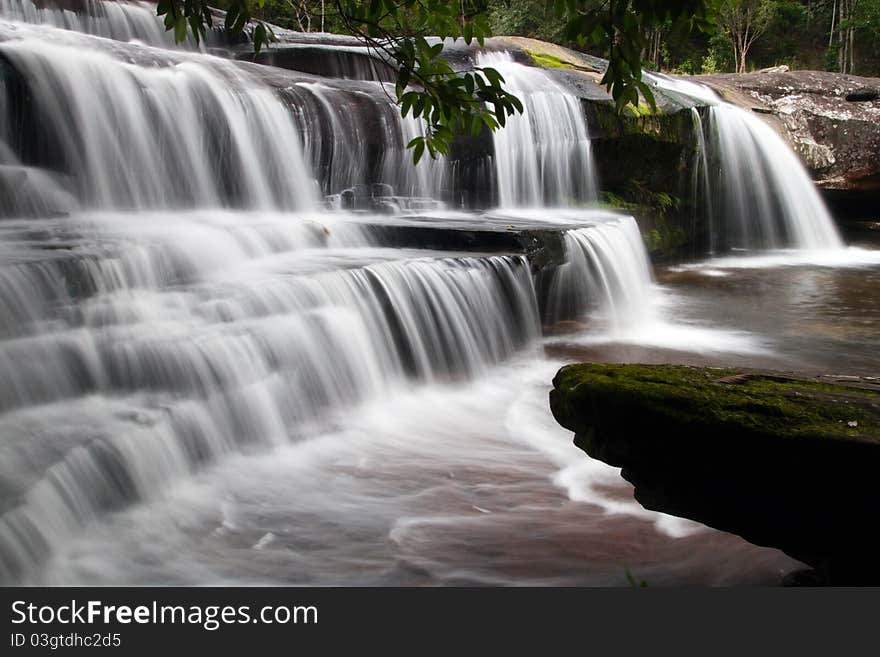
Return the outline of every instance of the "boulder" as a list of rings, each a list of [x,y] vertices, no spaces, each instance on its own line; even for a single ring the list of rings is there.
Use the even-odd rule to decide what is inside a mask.
[[[553,414],[563,426],[575,432],[575,443],[592,457],[622,469],[622,476],[634,485],[636,499],[646,508],[688,518],[738,535],[755,544],[778,548],[815,568],[822,581],[838,584],[875,584],[880,582],[880,570],[876,565],[875,528],[870,524],[877,508],[876,472],[880,466],[880,380],[851,377],[804,377],[784,373],[671,366],[586,364],[563,367],[556,376],[550,398]]]

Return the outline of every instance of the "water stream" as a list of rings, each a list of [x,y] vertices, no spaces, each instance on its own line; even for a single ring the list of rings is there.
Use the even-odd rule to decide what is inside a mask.
[[[877,369],[871,338],[880,322],[873,281],[880,267],[873,250],[844,249],[811,185],[807,193],[791,153],[726,107],[714,107],[704,134],[706,192],[722,196],[728,245],[808,248],[761,255],[786,259],[765,271],[760,261],[722,259],[653,272],[634,218],[584,207],[597,193],[589,132],[580,102],[545,73],[496,52],[478,55],[478,63],[497,67],[528,110],[495,136],[491,169],[499,210],[443,209],[462,198],[447,160],[413,165],[404,146],[422,127],[398,116],[382,80],[349,80],[251,64],[171,45],[144,5],[91,2],[74,12],[1,0],[0,28],[0,373],[0,582],[7,584],[626,584],[627,571],[656,584],[772,584],[796,564],[779,553],[639,506],[616,470],[587,458],[550,416],[545,399],[556,368],[575,359],[758,363],[779,367]],[[464,232],[526,230],[560,233],[561,262],[543,272],[523,253],[400,246],[388,236],[423,228]],[[816,246],[846,261],[817,263]],[[709,173],[721,161],[722,182]]]

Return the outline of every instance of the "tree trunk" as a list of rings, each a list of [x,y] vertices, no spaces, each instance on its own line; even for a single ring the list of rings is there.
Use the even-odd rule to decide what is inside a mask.
[[[855,71],[855,26],[851,25],[849,29],[849,44],[848,48],[849,52],[849,73],[854,75]],[[850,0],[850,21],[854,20],[855,16],[855,9],[857,0]]]
[[[831,26],[829,34],[829,39],[828,46],[829,50],[832,47],[835,29],[836,16],[837,12],[837,1],[835,0],[832,4],[832,17]]]
[[[661,34],[661,29],[657,28],[654,33],[652,47],[652,57],[651,57],[654,70],[659,70],[660,64],[660,56]]]

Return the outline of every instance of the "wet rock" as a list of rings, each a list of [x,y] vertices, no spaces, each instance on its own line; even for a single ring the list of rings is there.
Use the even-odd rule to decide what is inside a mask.
[[[383,183],[373,183],[370,188],[372,198],[385,198],[394,196],[394,189],[391,185]]]
[[[252,49],[243,49],[234,55],[238,59],[314,75],[356,80],[395,82],[396,72],[392,66],[369,53],[362,45],[350,46],[307,43],[305,44],[279,44],[255,54]]]
[[[58,177],[46,171],[21,166],[0,164],[0,218],[21,217],[41,217],[64,216],[76,207],[76,202],[71,194],[65,190],[57,183]]]
[[[647,508],[685,517],[737,534],[755,544],[776,547],[816,569],[823,581],[838,584],[877,584],[880,580],[872,521],[877,511],[876,472],[880,462],[880,385],[867,379],[810,378],[780,373],[665,366],[584,364],[568,366],[558,372],[549,401],[559,423],[575,432],[575,443],[591,456],[622,469],[622,476],[634,484],[636,499]]]

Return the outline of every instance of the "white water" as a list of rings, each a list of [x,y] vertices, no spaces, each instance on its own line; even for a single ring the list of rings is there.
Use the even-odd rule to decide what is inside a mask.
[[[762,120],[746,111],[723,101],[710,89],[702,85],[652,74],[648,79],[662,89],[698,100],[709,105],[707,122],[700,122],[701,165],[704,169],[704,206],[710,207],[715,230],[711,238],[711,251],[719,248],[752,250],[791,248],[816,251],[842,249],[843,242],[825,205],[803,165],[782,137]]]
[[[110,34],[52,13],[44,22],[70,29],[0,22],[0,113],[14,114],[8,82],[27,84],[32,133],[0,132],[0,172],[31,205],[6,205],[0,228],[0,368],[7,383],[0,391],[0,582],[18,583],[622,583],[626,566],[642,565],[660,579],[722,581],[726,576],[692,558],[694,546],[752,564],[750,547],[639,507],[615,470],[588,460],[547,412],[546,393],[558,362],[541,358],[541,321],[589,320],[584,340],[627,341],[670,328],[634,219],[598,211],[509,209],[485,216],[442,214],[408,218],[419,223],[461,223],[462,230],[528,228],[563,230],[566,260],[544,289],[526,256],[385,248],[365,226],[383,217],[322,212],[319,195],[376,182],[395,185],[399,193],[438,197],[447,183],[445,161],[412,167],[403,145],[422,128],[397,116],[380,83],[309,78],[198,54],[159,49],[76,34],[75,30]],[[580,105],[544,73],[489,54],[485,57],[523,94],[528,113],[496,136],[496,170],[503,205],[567,205],[595,195],[588,136]],[[22,20],[5,0],[2,16]],[[382,208],[421,206],[400,200]],[[677,326],[681,342],[694,335]]]
[[[300,84],[299,88],[310,93],[311,99],[299,98],[298,110],[304,130],[307,157],[315,170],[323,171],[324,191],[328,194],[337,194],[356,185],[363,185],[375,180],[390,185],[398,195],[410,197],[439,198],[445,174],[445,159],[425,158],[414,166],[411,151],[405,147],[415,137],[423,134],[422,124],[411,116],[401,117],[398,108],[388,101],[394,92],[392,86],[379,82],[364,82],[358,86],[340,88],[317,82]],[[378,151],[378,155],[369,153],[372,148]]]
[[[538,336],[537,304],[527,266],[521,257],[425,259],[419,255],[356,246],[341,249],[323,244],[324,228],[288,215],[199,213],[194,215],[110,215],[67,219],[57,228],[76,248],[55,261],[23,259],[3,267],[5,334],[12,336],[0,343],[1,369],[14,375],[0,396],[6,499],[23,498],[0,519],[0,558],[3,580],[19,577],[108,510],[161,495],[164,489],[228,454],[286,444],[365,400],[381,397],[407,382],[477,376]],[[349,261],[346,270],[333,267],[335,254]],[[67,274],[70,291],[53,284]]]
[[[333,432],[264,454],[236,455],[171,489],[168,495],[111,517],[69,543],[45,567],[40,581],[142,584],[159,581],[177,584],[329,584],[345,585],[446,583],[451,584],[625,584],[625,574],[614,564],[622,557],[638,573],[660,583],[671,574],[663,571],[665,541],[702,548],[711,536],[692,523],[645,511],[634,501],[613,493],[621,488],[618,470],[585,458],[545,409],[547,382],[560,363],[525,358],[497,369],[490,377],[462,387],[428,387],[398,393],[345,415]],[[742,546],[722,545],[715,555],[742,560]],[[717,570],[708,580],[723,583],[725,575]],[[637,531],[621,531],[621,523],[630,523]]]
[[[607,323],[610,332],[619,334],[638,326],[655,322],[657,301],[653,278],[638,226],[632,217],[619,217],[599,222],[592,226],[567,231],[564,236],[568,262],[557,269],[551,288],[547,315],[551,321],[579,315],[594,307]]]
[[[53,7],[50,2],[38,7],[32,0],[0,0],[0,17],[25,23],[47,25],[72,31],[123,41],[137,41],[151,45],[175,48],[173,33],[165,30],[163,20],[156,15],[156,5],[148,2],[118,2],[98,0],[75,0],[67,3],[63,0],[59,3],[62,7]],[[61,8],[65,5],[75,7],[77,11]],[[187,42],[190,47],[195,45],[190,37]]]
[[[305,164],[297,128],[281,100],[253,76],[231,63],[217,58],[189,55],[148,67],[123,61],[111,54],[88,47],[100,45],[77,35],[47,40],[25,27],[5,33],[14,38],[0,42],[0,52],[28,81],[34,117],[52,164],[72,178],[76,195],[87,208],[141,208],[232,205],[264,209],[274,208],[305,209],[317,204],[313,180]],[[132,51],[150,56],[150,49]]]
[[[499,205],[505,207],[569,206],[596,199],[596,176],[591,153],[591,144],[580,101],[540,69],[515,63],[508,53],[485,53],[478,54],[477,65],[496,69],[503,76],[506,88],[523,101],[524,113],[509,117],[505,128],[493,133],[495,166]]]

